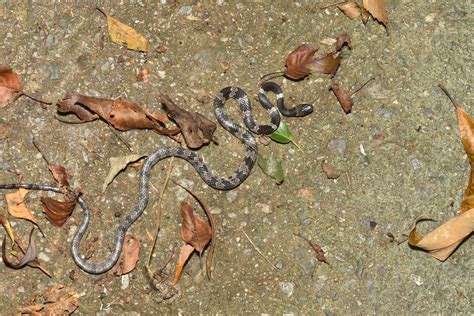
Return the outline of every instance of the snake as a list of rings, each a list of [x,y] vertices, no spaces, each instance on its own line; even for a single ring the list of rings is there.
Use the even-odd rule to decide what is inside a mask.
[[[311,113],[313,109],[312,104],[299,104],[292,108],[285,108],[283,91],[279,85],[273,82],[266,82],[261,85],[257,98],[270,117],[270,125],[257,125],[251,113],[251,102],[245,91],[237,87],[227,87],[222,89],[214,99],[214,114],[221,126],[242,142],[245,146],[246,155],[232,175],[227,177],[216,176],[210,171],[204,162],[194,151],[181,147],[167,147],[157,149],[147,157],[140,171],[138,192],[136,205],[122,220],[115,234],[113,249],[109,255],[103,262],[95,263],[88,262],[80,252],[80,243],[87,230],[91,216],[91,212],[81,195],[76,197],[77,202],[82,209],[83,218],[76,231],[72,241],[71,250],[73,259],[79,268],[91,274],[101,274],[110,270],[117,262],[120,256],[125,236],[128,230],[132,225],[142,214],[146,208],[149,200],[148,195],[150,174],[153,167],[157,162],[170,157],[177,157],[183,159],[192,165],[204,182],[211,187],[218,190],[232,190],[244,182],[249,175],[256,162],[258,149],[257,143],[251,132],[260,135],[267,135],[277,130],[280,123],[280,113],[285,116],[301,117]],[[15,184],[0,184],[0,189],[15,189],[22,188],[30,190],[39,190],[59,193],[63,192],[61,188],[49,185],[38,185],[26,183],[17,183]],[[224,111],[224,105],[229,99],[233,99],[238,103],[245,128],[234,122]],[[271,102],[267,96],[267,91],[276,94],[276,108]]]

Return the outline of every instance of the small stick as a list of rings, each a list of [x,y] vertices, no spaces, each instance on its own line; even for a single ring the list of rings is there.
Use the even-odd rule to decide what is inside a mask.
[[[280,270],[266,257],[254,243],[242,228],[240,228],[241,231],[245,236],[257,252],[258,253],[270,264],[273,269],[278,270]]]
[[[131,145],[123,138],[116,132],[114,128],[107,124],[107,125],[110,129],[113,134],[125,145],[130,152],[133,152]]]
[[[162,187],[161,191],[159,195],[157,210],[157,218],[156,229],[153,244],[148,257],[148,261],[146,265],[146,268],[148,275],[151,279],[153,278],[153,274],[150,268],[151,263],[152,255],[155,249],[159,232],[161,227],[161,213],[162,207],[161,207],[165,190],[169,181],[173,167],[174,157],[171,157],[170,161],[168,165],[168,168],[164,183]]]
[[[457,107],[459,106],[458,104],[450,94],[441,82],[440,84],[439,82],[438,86],[447,96],[456,108]]]
[[[351,96],[352,96],[358,92],[372,80],[376,79],[373,77],[368,80],[358,88],[355,90],[351,92]]]
[[[345,3],[348,1],[340,1],[335,3],[329,4],[328,4],[320,6],[320,9],[325,9],[331,7],[340,5]]]

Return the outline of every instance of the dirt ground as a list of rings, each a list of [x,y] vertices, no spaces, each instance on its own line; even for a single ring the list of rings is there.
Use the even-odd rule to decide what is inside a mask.
[[[218,222],[217,239],[212,280],[205,278],[205,260],[193,255],[177,287],[170,286],[181,241],[179,203],[189,197],[171,182],[164,195],[162,226],[151,267],[162,275],[150,280],[144,270],[156,225],[156,203],[169,160],[160,162],[152,171],[151,204],[129,232],[141,241],[140,261],[133,273],[120,277],[111,272],[98,276],[86,274],[75,265],[70,254],[70,242],[82,215],[77,207],[67,228],[53,228],[42,215],[38,197],[46,193],[33,192],[28,199],[47,237],[35,233],[35,240],[43,265],[55,275],[51,279],[36,269],[12,270],[0,264],[2,314],[15,314],[16,308],[26,305],[37,292],[59,283],[74,288],[80,296],[77,314],[127,315],[176,314],[382,314],[471,314],[472,310],[473,243],[469,239],[444,263],[403,243],[390,242],[389,234],[402,241],[414,218],[423,213],[439,221],[422,226],[423,233],[457,214],[470,168],[461,144],[453,106],[437,86],[442,81],[468,113],[472,113],[473,25],[473,8],[469,1],[389,1],[389,35],[383,26],[371,20],[366,25],[349,19],[336,8],[318,9],[325,1],[138,1],[0,1],[0,64],[13,68],[20,76],[26,92],[55,103],[70,90],[92,96],[132,99],[152,112],[159,110],[158,96],[165,92],[182,107],[202,113],[213,119],[212,101],[203,103],[196,100],[211,99],[225,86],[241,86],[254,100],[262,75],[283,69],[286,55],[302,43],[316,44],[346,31],[352,38],[352,49],[343,51],[342,65],[334,78],[316,73],[298,82],[278,78],[289,104],[308,102],[316,107],[310,117],[285,119],[304,153],[292,146],[272,143],[259,149],[265,157],[272,154],[283,160],[286,180],[279,187],[257,167],[241,186],[226,193],[209,188],[186,161],[176,160],[171,178],[187,186],[209,204]],[[118,176],[103,195],[100,189],[109,169],[109,158],[128,155],[130,151],[103,120],[79,125],[66,124],[55,119],[55,105],[44,108],[24,97],[11,105],[0,110],[0,122],[9,124],[10,136],[0,142],[0,183],[16,183],[16,172],[28,183],[53,184],[47,166],[32,144],[33,137],[51,161],[64,165],[72,176],[71,184],[82,189],[85,200],[95,209],[86,239],[98,238],[92,259],[98,262],[109,253],[117,224],[135,206],[139,169],[129,168]],[[244,155],[242,144],[219,126],[216,134],[221,144],[204,147],[198,152],[212,169],[223,175],[231,174]],[[131,51],[109,41],[105,17],[94,8],[98,5],[109,14],[134,27],[150,41],[149,54]],[[133,153],[146,155],[162,146],[177,146],[169,138],[144,130],[118,133],[131,147]],[[328,86],[335,81],[347,89],[371,78],[376,78],[356,96],[352,113],[345,115]],[[309,244],[293,234],[301,234],[322,247],[330,264],[318,262]],[[337,180],[329,180],[321,170],[322,160],[342,172]],[[12,218],[15,230],[26,235],[32,225]],[[149,82],[137,82],[137,72],[145,66],[151,70]],[[227,107],[233,118],[240,122],[236,105]],[[265,122],[263,111],[255,109],[259,122]],[[1,213],[6,214],[5,201],[0,200]],[[332,50],[323,44],[318,54]]]

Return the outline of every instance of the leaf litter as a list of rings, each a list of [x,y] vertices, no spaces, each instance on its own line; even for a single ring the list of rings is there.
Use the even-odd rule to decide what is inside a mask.
[[[470,162],[471,171],[468,185],[464,193],[459,215],[447,221],[424,236],[417,232],[417,224],[422,220],[428,219],[423,216],[419,217],[415,220],[408,237],[408,241],[409,245],[426,251],[438,260],[443,261],[447,259],[456,249],[459,245],[471,235],[474,230],[474,134],[474,121],[452,97],[443,85],[439,84],[440,89],[445,93],[454,105],[462,144]]]

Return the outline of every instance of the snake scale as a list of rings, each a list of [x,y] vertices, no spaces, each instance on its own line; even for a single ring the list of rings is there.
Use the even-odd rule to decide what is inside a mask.
[[[256,134],[266,135],[271,133],[278,128],[280,121],[279,112],[286,116],[305,116],[313,111],[312,105],[306,104],[301,104],[289,109],[284,106],[284,98],[282,90],[278,84],[271,82],[263,83],[257,97],[270,116],[270,125],[256,125],[251,113],[251,103],[246,93],[238,87],[227,87],[221,90],[214,100],[214,110],[215,116],[221,125],[234,136],[241,140],[246,146],[246,155],[235,172],[230,177],[217,177],[207,167],[203,160],[192,151],[181,147],[168,147],[158,149],[146,158],[145,162],[140,172],[140,179],[138,196],[136,205],[133,209],[121,222],[116,232],[112,252],[102,263],[88,263],[80,253],[80,243],[88,227],[91,213],[89,208],[81,196],[77,200],[83,211],[83,219],[76,232],[72,242],[72,255],[75,262],[82,270],[92,274],[99,274],[107,272],[115,265],[120,255],[124,238],[128,229],[143,213],[148,203],[148,194],[150,173],[153,167],[158,161],[171,157],[182,158],[192,165],[207,185],[218,190],[230,190],[240,185],[249,175],[256,162],[257,154],[257,143],[250,131]],[[232,121],[224,111],[224,105],[228,99],[235,99],[239,105],[241,113],[246,129]],[[51,191],[61,194],[61,190],[57,187],[46,185],[36,185],[24,183],[17,184],[6,184],[0,185],[0,189],[15,189],[22,188],[33,190]],[[278,109],[267,99],[266,92],[271,92],[275,94]]]

